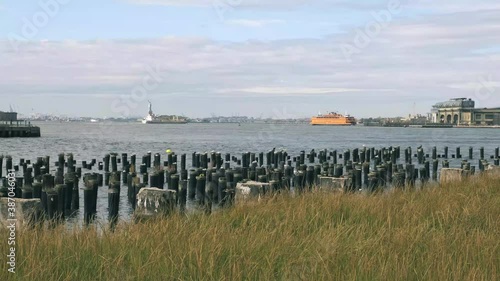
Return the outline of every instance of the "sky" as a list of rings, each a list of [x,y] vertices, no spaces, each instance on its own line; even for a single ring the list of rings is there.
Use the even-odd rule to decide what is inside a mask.
[[[0,0],[0,110],[13,109],[23,114],[44,113],[73,116],[116,117],[146,116],[149,99],[156,114],[180,114],[194,118],[215,115],[231,115],[276,118],[308,117],[329,111],[348,113],[356,117],[403,116],[428,113],[433,104],[456,97],[473,98],[478,107],[500,107],[500,4],[498,0],[452,1],[408,0],[95,0]]]

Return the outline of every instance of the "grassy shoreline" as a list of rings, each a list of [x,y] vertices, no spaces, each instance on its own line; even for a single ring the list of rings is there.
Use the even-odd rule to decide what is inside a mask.
[[[360,194],[337,194],[314,192],[294,197],[285,194],[242,205],[207,216],[202,214],[185,217],[175,215],[166,219],[142,224],[122,223],[114,233],[106,232],[100,234],[94,229],[67,230],[63,227],[51,230],[19,230],[16,237],[17,257],[16,274],[8,274],[6,263],[2,261],[0,280],[498,280],[500,268],[500,180],[487,176],[483,176],[441,186],[433,185],[419,191],[408,190],[367,196]],[[5,261],[8,247],[6,238],[1,240],[0,251]],[[1,229],[0,237],[8,237],[7,229]]]

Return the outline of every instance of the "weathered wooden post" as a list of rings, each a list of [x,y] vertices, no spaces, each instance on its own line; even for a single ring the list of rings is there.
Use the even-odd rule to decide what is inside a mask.
[[[344,166],[348,164],[346,163],[350,160],[350,156],[351,152],[352,151],[348,150],[346,151],[345,151],[343,155],[344,157],[343,156],[344,162]]]
[[[139,172],[140,174],[144,174],[147,173],[147,165],[144,163],[142,163],[139,168]]]
[[[179,182],[180,180],[179,175],[175,174],[170,177],[170,184],[168,185],[168,189],[170,190],[174,190],[176,193],[177,196],[179,193]],[[179,199],[175,200],[178,201],[178,200]]]
[[[471,163],[465,163],[463,170],[464,168],[464,170],[471,171]]]
[[[484,147],[481,147],[480,150],[480,159],[482,159],[480,160],[485,159]]]
[[[65,155],[63,153],[59,153],[61,154],[58,154],[58,167],[63,168],[64,168],[65,162]]]
[[[84,221],[86,225],[87,225],[93,221],[95,216],[96,204],[96,199],[94,188],[96,188],[96,184],[94,180],[88,180],[85,182],[84,193]],[[87,179],[90,178],[89,176]]]
[[[46,172],[49,173],[50,171],[50,156],[45,156],[44,159],[44,165],[46,169]]]
[[[202,173],[196,177],[196,198],[200,206],[205,204],[205,197],[206,193],[205,186],[205,174]]]
[[[301,151],[300,154],[299,160],[297,161],[299,161],[301,165],[305,163],[305,151]]]
[[[435,145],[432,149],[432,158],[433,160],[437,159],[437,148]]]
[[[385,187],[387,184],[387,169],[384,163],[381,165],[377,166],[377,178],[378,186],[380,186]]]
[[[406,167],[406,171],[407,185],[411,187],[414,187],[415,183],[415,165],[411,164],[407,164]]]
[[[364,162],[362,165],[363,178],[363,182],[366,187],[368,185],[370,169],[370,163],[368,162]]]
[[[306,174],[305,174],[307,186],[308,190],[311,190],[314,185],[315,182],[314,177],[314,167],[312,166],[308,166],[306,170]]]
[[[108,219],[113,230],[118,221],[119,208],[120,194],[120,182],[113,182],[108,190],[108,210],[109,212]]]
[[[469,147],[469,159],[473,159],[473,147],[471,147],[473,146]]]
[[[206,169],[208,168],[208,153],[206,152],[200,155],[201,168]]]
[[[219,204],[220,206],[224,206],[226,203],[228,199],[227,196],[227,181],[225,177],[219,177],[218,180],[218,186],[217,188],[219,200]]]
[[[300,171],[297,171],[295,177],[295,181],[294,185],[295,189],[299,194],[304,192],[305,182],[305,175],[304,171]]]
[[[33,197],[33,189],[31,185],[32,184],[28,185],[25,183],[22,189],[22,198],[25,199],[32,199]]]
[[[181,171],[182,171],[186,170],[186,154],[181,154],[180,167]]]
[[[146,164],[147,168],[151,168],[152,158],[152,152],[150,151],[147,152],[147,158],[146,156],[147,161]]]
[[[58,221],[59,212],[58,211],[58,193],[52,190],[46,194],[47,200],[46,202],[47,206],[47,210],[46,210],[49,221],[49,225],[50,227],[54,227],[56,223],[56,221]]]
[[[197,179],[196,178],[198,175],[196,170],[190,170],[189,174],[188,187],[188,198],[189,200],[193,200],[195,199],[197,183]]]
[[[362,186],[362,168],[361,170],[358,166],[357,168],[353,170],[353,182],[354,180],[353,186],[355,190],[361,190]]]
[[[435,181],[437,181],[438,177],[438,169],[439,161],[434,159],[433,164],[432,171],[433,169],[432,175],[432,179]]]
[[[42,184],[39,182],[34,182],[32,188],[33,186],[33,198],[37,198],[41,199],[42,193]]]
[[[7,156],[6,159],[6,169],[7,171],[12,170],[13,166],[13,160],[11,156]]]
[[[68,172],[70,173],[67,173],[64,179],[64,184],[60,184],[56,186],[56,190],[58,190],[58,195],[61,202],[60,202],[63,214],[66,210],[71,210],[71,206],[72,202],[74,185],[74,181],[72,178],[74,174],[73,172]]]
[[[425,172],[426,170],[425,179],[428,181],[429,180],[431,175],[430,170],[430,161],[425,161],[424,164]]]
[[[118,171],[117,164],[117,156],[114,152],[111,156],[111,172],[116,172]]]
[[[388,183],[392,183],[393,179],[393,163],[389,161],[386,164],[386,176],[387,174],[386,181]]]
[[[161,166],[161,157],[159,153],[158,153],[154,154],[154,156],[153,167],[157,169]],[[168,164],[170,165],[171,163],[169,162]]]
[[[214,202],[215,184],[213,181],[209,181],[206,185],[205,199],[204,210],[207,215],[211,214],[212,210],[212,206]]]
[[[417,150],[418,165],[419,164],[423,164],[424,160],[424,151],[422,147],[420,146]]]
[[[401,188],[405,186],[406,177],[404,172],[396,172],[395,174],[394,172],[393,182],[393,186],[399,188]]]
[[[127,174],[127,197],[129,201],[130,202],[134,202],[132,201],[136,199],[135,196],[135,192],[134,181],[138,174],[131,172]]]
[[[136,164],[137,158],[136,154],[132,154],[131,156],[130,165],[136,167]]]
[[[333,176],[337,178],[341,177],[342,176],[344,172],[343,171],[343,165],[341,164],[336,164],[334,170],[334,174]]]
[[[461,159],[462,157],[461,153],[461,149],[462,148],[458,147],[456,149],[456,157],[457,159]]]
[[[423,186],[424,185],[427,183],[427,172],[425,167],[421,167],[420,170],[420,180]]]
[[[499,159],[500,157],[500,148],[498,147],[496,148],[495,149],[494,158],[497,159]]]
[[[22,177],[16,177],[16,179],[15,194],[16,198],[22,198],[22,187],[24,182],[24,178]]]
[[[181,214],[184,214],[186,211],[187,199],[188,181],[189,180],[185,179],[181,181],[181,186],[178,197],[179,207]]]
[[[121,156],[122,167],[122,171],[126,171],[128,172],[129,165],[128,160],[128,154],[126,153],[122,153]]]
[[[368,191],[371,192],[375,192],[377,189],[379,184],[378,181],[379,175],[377,175],[377,172],[370,172],[368,176]]]

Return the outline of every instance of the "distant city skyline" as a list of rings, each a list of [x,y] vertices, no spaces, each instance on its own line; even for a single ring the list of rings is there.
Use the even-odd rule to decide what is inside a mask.
[[[0,111],[8,111],[10,104],[18,113],[29,114],[33,112],[68,116],[117,117],[146,116],[148,100],[152,100],[155,113],[183,115],[193,118],[236,115],[269,118],[300,118],[333,111],[350,114],[358,118],[405,116],[409,114],[427,114],[435,103],[461,97],[474,98],[477,107],[500,107],[500,17],[500,2],[492,0],[467,1],[393,0],[278,0],[272,1],[250,0],[233,1],[225,0],[124,0],[112,1],[39,0],[35,1],[0,1]]]

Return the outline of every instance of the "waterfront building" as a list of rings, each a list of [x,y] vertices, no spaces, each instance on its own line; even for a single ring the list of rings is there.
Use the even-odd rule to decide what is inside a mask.
[[[432,122],[437,123],[457,125],[463,125],[467,126],[474,125],[487,126],[500,125],[500,108],[475,108],[475,100],[464,98],[455,98],[448,101],[438,103],[433,106],[431,113]]]

